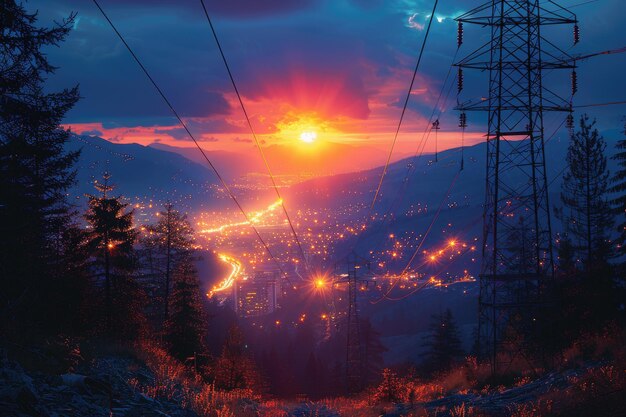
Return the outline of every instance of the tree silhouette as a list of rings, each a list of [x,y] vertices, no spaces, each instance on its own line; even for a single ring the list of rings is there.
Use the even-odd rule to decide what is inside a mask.
[[[618,141],[616,145],[617,152],[612,158],[617,161],[619,168],[615,174],[611,178],[611,186],[608,192],[613,193],[613,198],[611,202],[612,207],[615,214],[620,219],[617,230],[618,236],[615,242],[618,249],[618,254],[622,256],[626,254],[626,124],[625,124],[623,133],[625,137]]]
[[[446,309],[444,313],[433,316],[430,330],[431,334],[427,343],[428,350],[427,355],[429,368],[434,371],[441,371],[448,370],[457,360],[461,359],[464,353],[462,348],[458,329],[450,309]]]
[[[229,332],[223,347],[222,353],[216,362],[214,374],[216,386],[227,390],[231,390],[241,388],[249,388],[255,385],[256,381],[256,372],[252,362],[246,353],[246,348],[241,330],[236,326],[232,326]]]
[[[614,318],[621,303],[613,277],[613,266],[608,262],[614,253],[609,238],[614,219],[607,195],[609,174],[605,154],[606,143],[595,127],[595,121],[590,121],[586,114],[580,117],[580,128],[571,139],[567,156],[567,168],[561,192],[562,208],[555,212],[562,221],[565,229],[559,240],[559,264],[561,275],[567,279],[554,282],[549,288],[548,298],[559,301],[550,306],[553,312],[543,316],[548,319],[540,334],[540,350],[550,352],[568,346],[580,336],[589,332],[596,332]],[[613,180],[613,189],[618,190],[620,185]],[[577,267],[581,260],[584,268]],[[553,332],[556,327],[560,332]]]
[[[532,227],[524,216],[519,216],[517,226],[513,228],[506,241],[510,256],[507,266],[511,273],[521,274],[537,272],[538,265],[537,261],[536,250],[537,243],[533,239]]]
[[[363,385],[366,386],[377,381],[380,376],[380,374],[384,361],[383,355],[388,349],[381,343],[380,333],[373,327],[369,318],[365,318],[360,323],[361,327],[362,353],[363,358],[362,362],[363,368],[362,372],[363,380]]]
[[[83,228],[75,224],[69,224],[59,233],[57,247],[55,268],[52,274],[55,278],[47,281],[51,284],[46,287],[48,297],[44,298],[46,305],[44,309],[49,315],[54,317],[57,327],[50,323],[50,332],[74,335],[82,335],[89,332],[95,323],[96,303],[97,297],[89,275],[89,262],[88,235]]]
[[[170,352],[176,357],[183,360],[205,350],[202,342],[202,338],[207,329],[205,317],[202,307],[200,289],[196,271],[192,263],[188,261],[177,265],[173,274],[174,280],[172,295],[170,306],[171,313],[166,323],[166,339],[168,343]]]
[[[132,224],[133,218],[133,210],[127,211],[128,204],[122,202],[119,197],[110,197],[110,193],[114,188],[109,182],[110,175],[105,174],[103,183],[96,182],[95,187],[100,192],[100,196],[89,195],[88,210],[85,217],[91,227],[88,244],[94,260],[93,264],[97,275],[103,278],[105,290],[105,314],[106,328],[109,333],[113,330],[113,316],[121,313],[133,301],[128,299],[129,292],[137,292],[136,284],[129,282],[129,276],[136,266],[133,247],[137,234]],[[130,316],[123,320],[129,320],[134,317]],[[114,312],[114,300],[117,307]]]
[[[384,368],[382,374],[382,381],[376,389],[374,393],[374,397],[376,401],[397,402],[402,401],[402,394],[404,390],[400,379],[395,372],[388,368]]]
[[[609,176],[605,154],[606,143],[595,127],[595,120],[590,122],[588,115],[582,115],[580,119],[580,128],[573,136],[568,149],[567,158],[567,170],[564,176],[561,194],[561,198],[564,208],[557,213],[565,225],[567,235],[581,255],[587,270],[604,266],[607,262],[611,255],[611,249],[608,242],[610,229],[613,223],[612,213],[606,196]]]
[[[36,14],[28,14],[22,5],[10,0],[2,2],[0,17],[0,33],[2,37],[0,52],[0,235],[0,311],[4,317],[11,316],[18,320],[40,321],[42,314],[38,308],[48,295],[45,291],[55,269],[57,236],[70,221],[70,207],[66,198],[67,190],[73,185],[75,178],[74,165],[78,157],[78,152],[66,152],[64,146],[69,139],[69,132],[60,128],[60,123],[79,98],[78,88],[74,88],[57,92],[46,92],[44,85],[46,79],[55,69],[41,50],[46,47],[59,45],[72,29],[74,14],[51,28],[36,27]],[[29,326],[20,326],[22,331]]]
[[[146,227],[148,233],[144,241],[145,246],[151,251],[152,257],[153,267],[157,269],[158,273],[163,279],[163,309],[163,322],[167,321],[169,314],[170,295],[172,283],[172,277],[173,271],[181,267],[185,267],[181,264],[191,262],[190,258],[192,253],[193,234],[193,230],[185,215],[174,209],[173,205],[168,203],[163,211],[159,212],[159,219],[156,224]]]

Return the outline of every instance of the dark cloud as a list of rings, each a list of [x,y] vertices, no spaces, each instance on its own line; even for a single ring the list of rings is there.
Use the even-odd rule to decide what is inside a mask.
[[[142,117],[138,118],[126,116],[127,117],[111,118],[101,118],[102,128],[105,129],[128,128],[130,132],[135,128],[144,127],[160,127],[171,126],[177,123],[176,119],[172,117],[154,118],[148,118]]]
[[[205,0],[206,7],[210,14],[225,16],[236,18],[250,18],[268,15],[282,14],[304,9],[309,8],[315,4],[317,0]],[[107,0],[102,2],[103,8],[119,7],[130,8],[159,8],[171,10],[174,9],[187,12],[202,13],[200,1],[192,0],[180,1],[182,0]],[[66,0],[62,3],[76,7],[84,5],[85,0]]]
[[[255,17],[257,16],[291,12],[309,8],[315,4],[317,0],[230,0],[226,1],[222,0],[207,0],[207,9],[211,12],[236,17]]]
[[[68,119],[72,122],[82,122],[126,120],[127,125],[146,125],[147,120],[149,124],[151,119],[156,119],[152,122],[157,125],[164,123],[157,119],[168,120],[173,116],[171,111],[161,99],[150,89],[146,89],[138,86],[131,81],[133,77],[128,80],[120,79],[102,83],[91,81],[81,83],[80,90],[83,97],[79,105],[69,112]],[[229,114],[231,110],[229,105],[221,94],[198,90],[190,87],[178,89],[171,94],[170,100],[175,103],[177,112],[183,117],[191,117],[198,118]],[[131,115],[136,121],[127,120]],[[98,78],[106,76],[95,73]],[[168,121],[165,125],[172,123]]]
[[[407,84],[425,32],[408,27],[408,19],[415,13],[425,18],[433,4],[426,0],[403,1],[365,0],[326,1],[318,0],[207,0],[207,5],[244,100],[267,100],[305,110],[317,111],[328,117],[345,116],[360,119],[368,119],[374,99],[390,79]],[[103,0],[102,4],[179,112],[186,118],[209,118],[205,121],[188,120],[193,132],[245,133],[248,129],[227,120],[240,118],[239,108],[231,108],[226,98],[232,90],[198,0]],[[41,24],[47,24],[74,9],[80,13],[76,28],[62,46],[47,51],[52,63],[60,67],[58,74],[50,78],[49,88],[60,89],[79,83],[83,100],[70,112],[68,122],[103,122],[105,126],[174,126],[176,121],[92,3],[81,0],[31,0],[25,3],[28,8],[40,10]],[[410,109],[428,116],[432,107],[432,95],[438,93],[456,50],[456,26],[449,18],[471,7],[463,0],[454,0],[440,6],[437,15],[443,20],[433,24],[419,73],[433,85],[423,86],[432,94],[411,96]],[[582,42],[569,52],[581,54],[620,46],[619,29],[622,0],[605,0],[573,9],[581,20]],[[581,62],[578,74],[581,83],[574,101],[580,104],[621,100],[626,94],[626,83],[619,83],[626,53]],[[468,72],[461,100],[484,95],[488,87],[485,73],[472,74]],[[480,28],[467,28],[465,42],[457,57],[465,56],[483,43],[488,33]],[[589,108],[601,125],[606,119],[618,124],[624,108],[610,107]],[[545,34],[566,50],[571,44],[571,28],[558,27]],[[446,107],[451,115],[455,99],[453,90]]]
[[[351,0],[351,2],[357,6],[362,7],[368,9],[378,8],[384,6],[385,0]]]
[[[155,134],[164,135],[168,135],[173,138],[177,140],[190,140],[189,136],[184,128],[180,127],[182,128],[164,129],[155,129],[154,132]]]

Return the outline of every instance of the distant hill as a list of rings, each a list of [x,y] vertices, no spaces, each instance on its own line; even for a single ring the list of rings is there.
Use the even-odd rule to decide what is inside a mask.
[[[72,193],[77,196],[93,192],[93,181],[101,178],[105,171],[112,174],[112,181],[120,194],[161,200],[182,201],[191,208],[208,207],[225,207],[231,204],[219,186],[214,174],[195,148],[175,148],[160,144],[145,146],[134,144],[117,144],[98,137],[73,135],[68,145],[69,150],[82,149],[78,170],[78,183]],[[453,220],[459,225],[466,221],[479,228],[484,194],[486,145],[482,143],[464,149],[464,169],[459,173],[461,150],[457,148],[440,152],[437,163],[433,154],[423,155],[419,158],[406,158],[390,164],[374,212],[381,216],[386,213],[393,215],[384,225],[384,234],[391,230],[420,230],[426,224],[441,202],[454,177],[458,175],[447,200],[443,202],[441,221]],[[289,207],[332,208],[338,210],[345,207],[369,206],[381,175],[382,166],[356,172],[322,176],[293,185],[282,192],[291,202]],[[384,152],[365,146],[361,151],[356,146],[326,143],[326,148],[319,148],[313,156],[295,152],[290,148],[278,145],[268,146],[266,153],[271,169],[278,175],[291,169],[303,171],[314,168],[322,162],[349,166],[345,162],[360,157],[367,158],[374,152],[384,157]],[[253,151],[250,155],[223,151],[210,151],[208,155],[229,183],[233,184],[236,179],[255,171],[264,172],[260,159]],[[560,204],[561,173],[564,167],[568,141],[567,135],[563,133],[547,142],[546,151],[551,204]],[[238,189],[237,193],[242,199],[259,197],[258,191]],[[607,135],[607,154],[611,155],[614,151],[613,131]],[[412,211],[422,213],[414,216],[398,215]],[[614,161],[609,160],[609,167],[613,172],[616,167]],[[383,233],[373,227],[368,233]],[[355,211],[345,211],[347,217]]]
[[[231,181],[234,179],[241,177],[250,172],[264,172],[265,169],[261,160],[252,147],[249,154],[224,151],[212,151],[204,150],[206,155],[215,166],[223,177]],[[183,156],[187,159],[203,166],[208,166],[205,158],[196,147],[176,147],[159,143],[153,143],[147,147],[178,154]]]
[[[297,147],[282,145],[271,145],[264,148],[264,154],[273,173],[279,175],[299,175],[326,176],[362,170],[382,165],[386,159],[387,155],[385,150],[370,146],[343,144],[331,142],[322,142],[312,145],[310,149],[305,146]],[[226,178],[233,179],[252,173],[266,174],[266,168],[257,147],[250,145],[247,151],[242,152],[216,151],[205,150],[206,155],[217,168]],[[177,153],[195,162],[205,165],[206,161],[196,147],[175,147],[159,143],[154,143],[148,146],[155,149]],[[395,160],[403,156],[396,155]]]
[[[461,148],[454,148],[439,153],[436,163],[434,154],[426,154],[416,158],[410,157],[391,163],[386,174],[376,205],[376,212],[385,211],[397,198],[398,190],[405,190],[400,209],[408,209],[408,205],[418,202],[432,207],[439,202],[450,185],[452,178],[459,172],[461,156]],[[347,202],[367,204],[371,203],[382,172],[382,166],[357,172],[312,179],[293,186],[290,191],[303,204],[319,206],[328,206],[328,204],[342,204]],[[486,143],[481,143],[464,149],[464,168],[459,175],[450,195],[450,201],[455,201],[460,205],[480,205],[484,201]],[[549,180],[555,179],[565,165],[565,158],[568,142],[566,138],[553,138],[546,146],[547,164]],[[560,189],[560,179],[556,179],[550,192]],[[408,182],[404,188],[405,178]]]
[[[219,206],[225,198],[210,185],[216,183],[213,172],[204,167],[189,160],[178,154],[136,144],[116,144],[95,136],[84,136],[72,135],[67,147],[68,150],[82,150],[77,168],[77,183],[71,193],[80,200],[85,193],[94,193],[94,180],[101,180],[104,172],[111,173],[111,182],[116,185],[116,193],[131,197],[138,197],[145,200],[153,198],[158,201],[170,200],[174,202],[182,202],[186,205],[193,206],[204,204]]]
[[[461,155],[460,148],[440,152],[437,163],[433,155],[424,155],[416,160],[409,158],[390,164],[373,213],[380,219],[385,215],[385,221],[374,221],[355,246],[358,253],[365,253],[385,247],[389,243],[388,236],[392,234],[399,236],[408,232],[414,235],[414,242],[419,240],[418,236],[425,234],[439,206],[443,207],[422,248],[427,249],[449,238],[458,237],[465,241],[476,238],[482,238],[482,216],[485,192],[486,143],[481,143],[464,149],[464,169],[459,172]],[[354,217],[355,209],[360,207],[360,218],[364,222],[382,171],[381,167],[364,171],[314,179],[292,186],[287,194],[289,200],[301,208],[331,208],[339,213],[346,213],[345,217]],[[546,154],[551,207],[560,206],[560,193],[562,181],[562,173],[565,167],[568,142],[567,133],[547,141]],[[352,241],[337,243],[337,254],[352,247]],[[561,224],[553,217],[553,232],[561,231]],[[608,157],[615,152],[613,143],[609,143],[607,150]],[[616,168],[615,162],[609,158],[609,168],[613,173]],[[402,268],[407,259],[397,262],[396,268]],[[447,189],[451,191],[449,197],[445,199]],[[385,267],[394,267],[390,262]],[[477,274],[476,269],[469,272]]]

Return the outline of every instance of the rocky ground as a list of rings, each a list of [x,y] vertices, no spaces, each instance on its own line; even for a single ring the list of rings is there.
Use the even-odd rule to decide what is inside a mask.
[[[155,377],[146,366],[132,359],[120,357],[108,357],[87,362],[78,366],[75,372],[56,375],[51,375],[43,372],[27,371],[16,362],[3,358],[0,368],[0,415],[16,417],[29,416],[126,416],[130,417],[153,416],[191,417],[197,415],[181,408],[180,404],[175,398],[168,400],[150,398],[134,389],[128,381],[143,381],[148,382]]]
[[[101,354],[88,359],[63,353],[63,361],[45,349],[38,353],[28,352],[18,359],[15,352],[10,356],[0,350],[0,416],[22,417],[31,416],[95,416],[124,416],[128,417],[153,416],[187,417],[198,416],[223,417],[399,417],[404,416],[471,417],[498,416],[537,417],[552,416],[609,417],[626,416],[626,368],[604,362],[587,363],[583,366],[549,373],[535,379],[527,378],[507,387],[486,388],[479,390],[465,389],[449,390],[414,403],[372,404],[370,394],[355,398],[339,398],[314,402],[260,401],[241,394],[222,393],[203,383],[190,384],[183,378],[168,378],[162,368],[172,369],[172,363],[167,364],[155,354],[140,359],[135,355],[119,353]]]

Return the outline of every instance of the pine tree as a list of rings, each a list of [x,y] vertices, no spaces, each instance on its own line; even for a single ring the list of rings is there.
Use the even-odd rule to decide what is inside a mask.
[[[380,373],[384,362],[383,354],[388,350],[383,344],[380,337],[380,333],[375,329],[368,318],[361,321],[361,337],[363,349],[363,362],[362,360],[363,369],[361,374],[363,377],[363,385],[367,386],[368,385],[375,382],[380,377]]]
[[[606,143],[595,127],[595,120],[590,123],[588,115],[582,115],[580,121],[580,130],[575,133],[568,148],[567,159],[567,170],[564,176],[561,194],[561,198],[564,208],[560,211],[561,219],[565,224],[567,234],[574,246],[579,252],[587,270],[605,266],[611,255],[611,249],[608,240],[613,221],[611,210],[606,196],[609,176],[605,154]]]
[[[119,336],[122,325],[132,323],[139,313],[137,308],[131,305],[138,300],[132,300],[132,295],[138,293],[138,287],[132,280],[130,276],[135,268],[134,244],[137,234],[133,226],[133,210],[127,210],[128,204],[122,202],[119,197],[112,197],[108,194],[115,188],[108,182],[110,175],[104,174],[104,183],[96,183],[95,187],[102,194],[99,196],[89,195],[89,207],[85,217],[91,227],[88,245],[93,257],[93,264],[97,277],[104,281],[105,295],[105,319],[107,332],[112,333],[114,318],[116,323],[116,330]],[[131,314],[124,318],[124,313]]]
[[[426,345],[429,348],[427,353],[428,363],[433,371],[441,371],[448,370],[457,360],[461,359],[464,353],[462,347],[457,326],[454,320],[451,310],[447,309],[444,313],[433,316],[430,330],[431,332],[430,337]]]
[[[626,124],[625,124],[623,133],[625,137],[617,142],[616,147],[618,151],[612,158],[618,162],[619,169],[611,178],[611,185],[609,192],[613,194],[611,202],[612,207],[615,214],[619,219],[618,230],[618,236],[615,242],[620,256],[626,255]]]
[[[380,384],[377,388],[374,394],[375,401],[396,402],[402,401],[402,396],[403,388],[400,379],[395,372],[388,368],[384,368],[382,374],[382,380]]]
[[[159,213],[159,221],[154,225],[146,227],[148,234],[144,240],[144,244],[152,254],[152,258],[153,266],[163,278],[162,288],[163,308],[163,324],[167,321],[169,315],[170,295],[172,283],[172,277],[173,271],[180,267],[182,263],[188,262],[192,252],[193,234],[193,230],[185,215],[174,209],[173,205],[168,203],[163,211]]]
[[[222,353],[216,362],[214,375],[216,386],[227,390],[231,390],[241,388],[249,388],[255,385],[257,376],[254,366],[252,362],[247,355],[242,332],[237,326],[233,326],[229,331],[223,347]]]
[[[89,251],[87,246],[88,238],[87,232],[77,224],[69,224],[59,233],[58,238],[55,269],[51,272],[55,279],[49,281],[46,291],[48,295],[45,300],[45,310],[47,314],[54,315],[57,326],[51,327],[51,331],[72,335],[83,335],[95,325],[95,306],[93,300],[97,297],[89,275]]]
[[[69,223],[70,207],[66,198],[67,190],[74,184],[75,174],[74,165],[78,157],[78,152],[67,153],[64,148],[70,133],[60,128],[60,123],[79,98],[78,88],[49,93],[44,88],[45,79],[56,70],[41,50],[46,47],[56,46],[66,38],[73,25],[74,14],[51,28],[36,27],[36,14],[28,14],[23,6],[12,0],[6,0],[2,3],[0,17],[0,33],[2,45],[0,49],[0,313],[5,317],[10,315],[21,320],[40,320],[43,315],[37,306],[47,295],[43,290],[50,280],[56,258],[55,237]]]
[[[510,257],[507,266],[511,273],[518,274],[536,273],[538,266],[537,261],[536,244],[533,240],[531,226],[524,216],[519,215],[517,225],[509,235],[507,241],[507,245],[510,253]]]
[[[558,241],[557,251],[559,271],[560,275],[569,276],[573,275],[576,271],[576,251],[568,235],[564,234],[558,238],[557,243]]]
[[[316,358],[315,353],[311,351],[305,365],[304,372],[304,382],[306,393],[310,396],[315,398],[320,394],[319,390],[320,386],[320,375],[318,362]]]
[[[205,350],[202,339],[207,327],[204,313],[202,308],[200,287],[197,276],[197,272],[191,262],[178,264],[173,274],[174,280],[170,309],[171,313],[166,324],[166,337],[171,355],[183,360]]]

